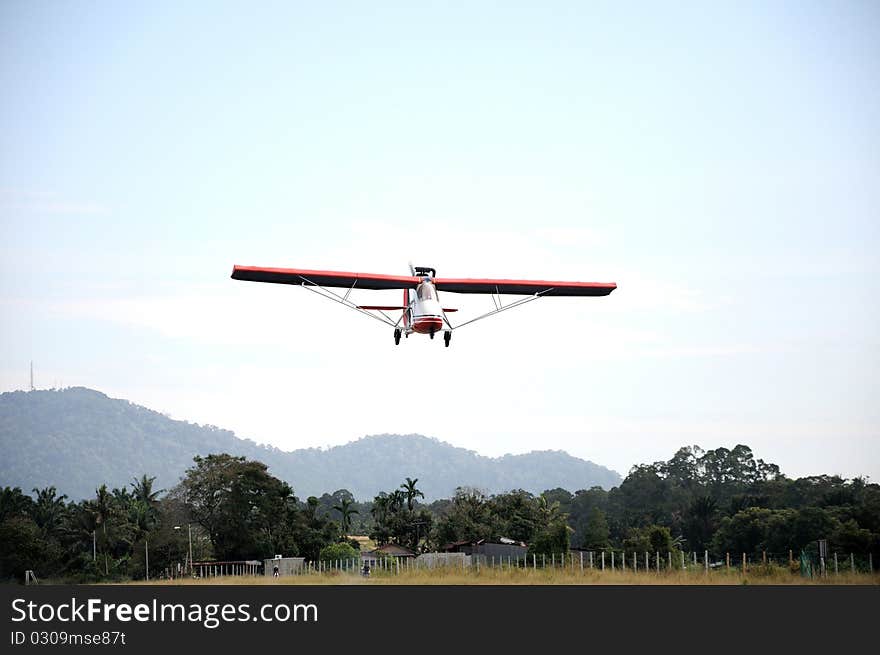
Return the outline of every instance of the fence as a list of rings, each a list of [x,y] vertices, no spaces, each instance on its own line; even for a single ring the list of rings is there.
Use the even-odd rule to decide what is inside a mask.
[[[227,576],[253,576],[261,574],[263,568],[262,563],[256,560],[243,560],[239,561],[214,561],[192,562],[192,573],[193,577],[203,578]]]
[[[571,551],[567,553],[531,554],[520,557],[508,556],[465,555],[458,553],[425,553],[416,558],[387,556],[369,560],[369,574],[398,575],[413,571],[446,568],[479,573],[482,569],[520,571],[559,571],[574,574],[621,572],[656,574],[683,572],[707,574],[713,570],[744,574],[780,569],[810,577],[825,577],[849,573],[874,575],[874,554],[832,553],[827,559],[790,551],[783,553],[723,553],[671,551],[664,552],[632,551],[608,549],[599,551]],[[359,558],[324,561],[302,561],[286,575],[301,576],[336,574],[364,574],[364,561]],[[196,577],[263,575],[262,566],[255,566],[253,562],[197,562],[193,564]]]

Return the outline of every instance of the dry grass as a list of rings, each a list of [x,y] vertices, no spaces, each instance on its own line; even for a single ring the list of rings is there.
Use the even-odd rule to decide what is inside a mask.
[[[166,585],[418,585],[876,585],[880,584],[880,574],[873,575],[847,572],[814,579],[804,578],[779,567],[757,567],[743,575],[738,571],[715,570],[708,573],[702,570],[663,572],[607,571],[570,569],[519,569],[483,568],[478,571],[447,567],[432,569],[401,570],[400,574],[379,571],[366,578],[355,572],[335,572],[285,577],[281,578],[244,576],[227,576],[212,578],[151,581],[147,584]]]

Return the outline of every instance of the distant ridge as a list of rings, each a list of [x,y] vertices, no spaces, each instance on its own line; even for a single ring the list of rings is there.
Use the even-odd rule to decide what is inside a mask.
[[[395,489],[406,476],[419,478],[419,486],[428,500],[451,496],[457,486],[473,486],[493,494],[518,488],[537,493],[557,486],[573,491],[599,485],[607,489],[620,483],[619,473],[560,451],[541,451],[491,458],[421,435],[374,435],[328,449],[310,448],[288,452],[236,437],[232,431],[170,419],[159,412],[85,388],[77,387],[60,390],[17,391],[0,394],[0,486],[20,486],[24,491],[53,485],[72,499],[89,498],[102,482],[111,487],[127,486],[133,478],[145,473],[156,478],[156,488],[172,488],[196,455],[224,452],[266,462],[272,474],[290,483],[300,498],[346,488],[361,500],[371,499],[378,491]]]

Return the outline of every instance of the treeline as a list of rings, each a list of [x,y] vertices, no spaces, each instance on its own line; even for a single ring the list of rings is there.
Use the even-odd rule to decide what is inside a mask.
[[[448,543],[506,538],[527,543],[530,553],[552,555],[576,548],[641,552],[705,551],[722,558],[723,553],[776,554],[814,550],[817,539],[827,539],[831,550],[862,555],[880,550],[880,486],[858,478],[850,480],[828,475],[789,480],[776,466],[755,458],[748,446],[704,451],[697,447],[681,448],[669,461],[636,466],[619,486],[607,491],[598,487],[573,492],[557,488],[537,495],[520,490],[490,496],[476,489],[458,489],[453,497],[426,504],[417,479],[406,478],[399,487],[377,495],[371,502],[358,502],[347,489],[299,500],[290,485],[268,474],[266,464],[224,454],[196,457],[178,485],[168,490],[154,489],[154,478],[144,475],[123,489],[97,488],[93,499],[70,503],[52,487],[33,490],[33,497],[9,486],[0,491],[0,579],[21,579],[26,569],[34,570],[38,577],[76,581],[144,578],[148,553],[151,575],[176,570],[192,554],[193,561],[261,560],[279,554],[332,560],[356,557],[360,542],[350,535],[368,535],[379,545],[394,543],[419,552],[438,550]]]
[[[559,503],[571,526],[573,544],[589,549],[616,548],[639,551],[707,551],[719,559],[726,553],[751,554],[814,551],[819,538],[828,540],[829,548],[842,553],[866,554],[880,550],[880,485],[867,483],[862,477],[849,480],[827,475],[790,479],[780,473],[779,467],[754,458],[751,448],[740,444],[732,449],[721,448],[705,451],[696,446],[681,448],[670,460],[634,467],[619,487],[607,491],[596,488],[572,494],[562,489],[546,491],[544,497]]]

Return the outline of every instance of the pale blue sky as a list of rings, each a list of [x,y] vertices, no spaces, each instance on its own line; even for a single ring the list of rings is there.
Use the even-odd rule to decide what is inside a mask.
[[[624,3],[397,3],[184,3],[3,2],[0,19],[0,390],[27,387],[29,360],[35,360],[38,387],[87,385],[191,421],[216,424],[285,449],[336,444],[377,432],[421,432],[489,455],[557,447],[625,472],[632,464],[667,458],[684,443],[713,447],[747,443],[790,475],[834,473],[880,477],[880,226],[880,7],[874,2]],[[439,275],[559,278],[618,282],[620,289],[603,299],[548,299],[459,331],[451,348],[420,338],[395,349],[388,329],[293,288],[230,281],[233,263],[403,273],[408,260],[437,268]],[[488,299],[448,295],[443,302],[473,314],[492,306]],[[428,403],[416,389],[426,377],[434,381]]]

